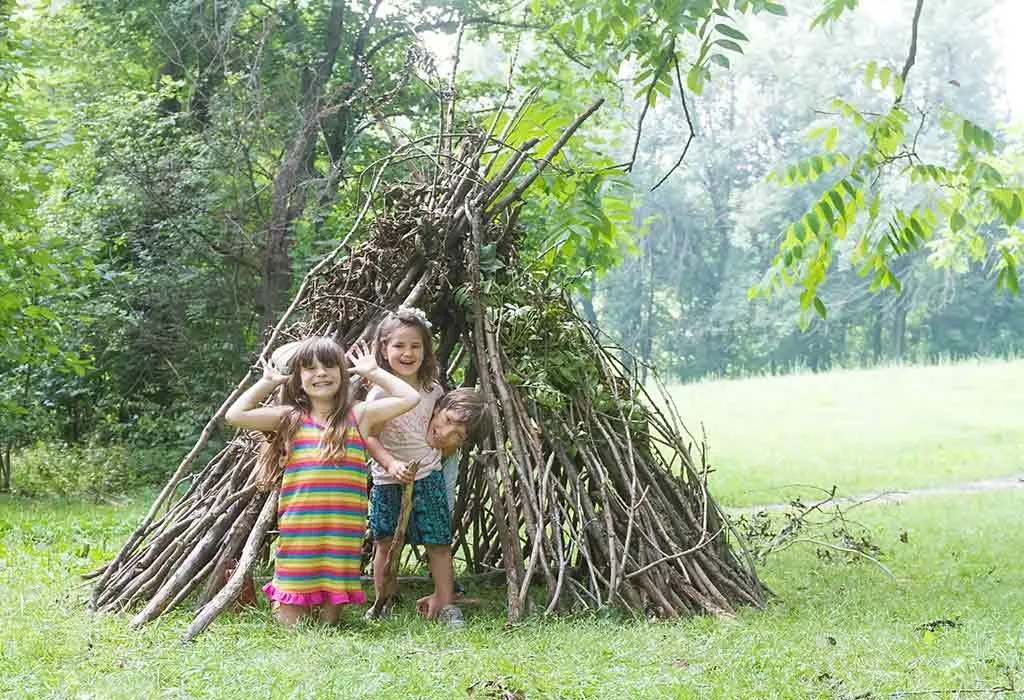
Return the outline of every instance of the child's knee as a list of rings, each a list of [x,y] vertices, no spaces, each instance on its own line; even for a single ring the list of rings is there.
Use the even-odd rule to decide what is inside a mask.
[[[290,627],[296,624],[308,610],[306,607],[279,603],[275,603],[273,613],[278,622],[284,626]]]
[[[425,547],[427,551],[428,557],[433,558],[438,557],[451,559],[451,544],[426,544]]]

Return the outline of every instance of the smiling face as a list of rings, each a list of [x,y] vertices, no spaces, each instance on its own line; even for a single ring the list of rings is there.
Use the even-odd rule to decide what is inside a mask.
[[[388,338],[385,349],[385,357],[388,365],[394,373],[411,383],[418,383],[417,375],[423,363],[424,351],[424,344],[423,333],[417,326],[403,325],[392,332]]]
[[[315,358],[309,365],[300,367],[300,377],[302,390],[313,400],[332,400],[342,386],[342,372],[339,366],[328,366]]]
[[[457,415],[451,410],[443,408],[435,411],[428,426],[426,440],[431,447],[439,450],[446,455],[460,448],[465,444],[468,432],[465,423],[459,420]]]
[[[307,412],[312,409],[311,400],[319,403],[330,402],[335,410],[348,409],[348,374],[345,364],[344,352],[339,345],[330,338],[317,336],[305,339],[285,367],[291,376],[282,389],[282,403],[295,406]]]

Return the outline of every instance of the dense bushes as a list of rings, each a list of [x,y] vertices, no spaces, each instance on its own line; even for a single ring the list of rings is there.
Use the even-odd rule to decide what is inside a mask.
[[[165,448],[138,449],[121,446],[71,445],[59,443],[39,443],[34,446],[19,450],[12,457],[12,491],[18,495],[80,497],[98,500],[119,496],[148,487],[153,488],[163,486],[181,457],[178,451]]]

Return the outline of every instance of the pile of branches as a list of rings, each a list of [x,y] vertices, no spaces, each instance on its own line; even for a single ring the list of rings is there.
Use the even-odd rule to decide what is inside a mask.
[[[507,584],[508,619],[513,622],[536,609],[552,612],[619,604],[638,615],[677,616],[699,612],[730,613],[740,604],[761,605],[764,594],[754,571],[731,536],[727,520],[706,491],[706,465],[694,463],[679,420],[659,409],[627,362],[600,343],[594,330],[576,315],[565,293],[534,277],[517,261],[518,215],[524,193],[588,116],[599,107],[599,101],[579,116],[552,145],[539,154],[537,139],[509,146],[494,132],[437,138],[433,154],[421,155],[422,142],[402,146],[377,167],[365,204],[345,242],[311,270],[260,354],[263,360],[280,344],[312,334],[333,336],[344,346],[369,337],[384,313],[402,304],[423,307],[438,332],[438,359],[446,380],[480,388],[492,410],[490,428],[461,466],[455,512],[455,552],[470,573],[501,572]],[[263,438],[239,432],[205,467],[191,468],[224,412],[249,382],[247,375],[218,410],[135,531],[112,561],[95,572],[91,605],[97,610],[137,609],[131,625],[144,625],[198,592],[197,612],[184,637],[192,638],[235,601],[273,534],[278,494],[260,492],[255,485],[255,466]],[[419,182],[381,190],[380,181],[396,161],[423,157],[429,166]],[[352,249],[346,243],[358,232],[363,242]]]

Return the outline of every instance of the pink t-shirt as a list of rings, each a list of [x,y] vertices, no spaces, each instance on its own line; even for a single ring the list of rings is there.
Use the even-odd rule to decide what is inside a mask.
[[[432,389],[420,391],[421,400],[413,409],[385,423],[377,436],[385,448],[395,459],[408,463],[415,461],[420,463],[416,476],[416,480],[426,477],[433,472],[441,469],[441,451],[429,446],[426,441],[427,430],[436,402],[444,393],[440,385],[434,384]],[[384,467],[371,459],[370,464],[374,485],[393,484],[401,483],[388,474]],[[367,397],[367,402],[386,395],[382,388],[373,387]]]

